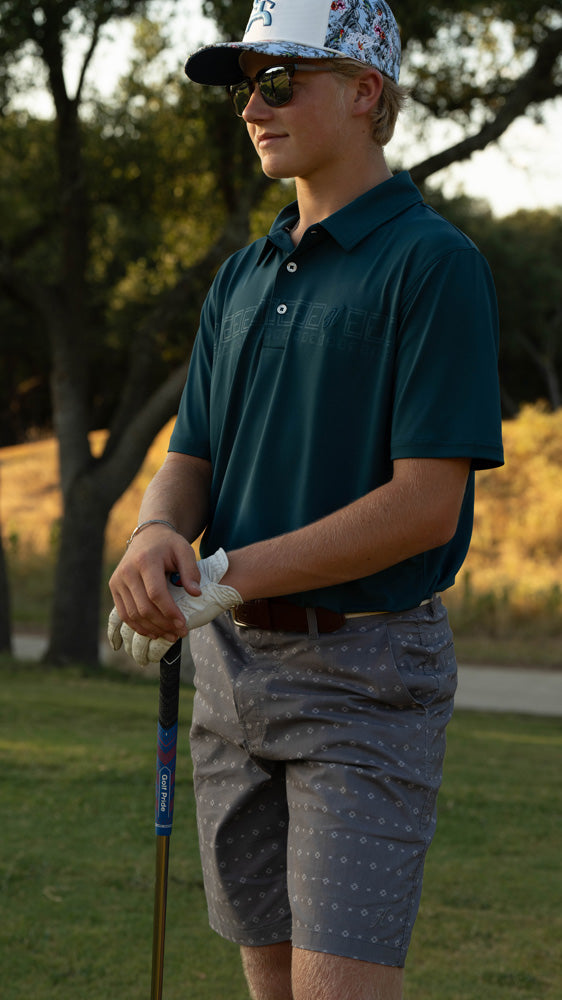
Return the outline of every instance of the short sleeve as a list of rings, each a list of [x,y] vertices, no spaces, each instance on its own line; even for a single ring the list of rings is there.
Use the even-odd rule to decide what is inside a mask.
[[[474,469],[502,465],[501,409],[497,366],[498,350],[498,320],[495,290],[488,265],[477,249],[472,246],[453,250],[428,266],[405,293],[400,317],[397,345],[391,439],[391,459],[419,457],[470,457]]]

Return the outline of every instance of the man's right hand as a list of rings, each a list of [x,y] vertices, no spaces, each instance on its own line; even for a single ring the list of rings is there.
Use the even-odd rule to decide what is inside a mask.
[[[194,550],[184,537],[164,524],[148,524],[133,540],[112,576],[109,584],[119,618],[135,632],[150,638],[163,637],[171,642],[186,635],[188,630],[185,621],[171,595],[168,586],[168,578],[176,572],[184,589],[195,598],[201,594],[200,575]]]

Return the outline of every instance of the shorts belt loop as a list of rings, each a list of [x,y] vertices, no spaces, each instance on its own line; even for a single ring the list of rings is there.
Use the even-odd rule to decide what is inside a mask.
[[[308,628],[308,634],[311,639],[319,639],[319,634],[317,617],[315,609],[312,607],[306,607],[306,612]]]

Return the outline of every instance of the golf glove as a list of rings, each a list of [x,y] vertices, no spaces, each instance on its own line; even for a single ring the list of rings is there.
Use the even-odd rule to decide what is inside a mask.
[[[242,597],[235,588],[219,584],[228,568],[228,557],[222,548],[211,556],[196,563],[201,575],[200,583],[201,595],[192,597],[182,586],[168,580],[168,589],[178,608],[184,617],[189,630],[197,628],[211,621],[221,613],[243,602]],[[117,651],[123,644],[126,651],[140,666],[159,661],[173,643],[163,638],[151,639],[136,632],[119,618],[118,611],[114,607],[109,617],[108,636],[112,648]]]

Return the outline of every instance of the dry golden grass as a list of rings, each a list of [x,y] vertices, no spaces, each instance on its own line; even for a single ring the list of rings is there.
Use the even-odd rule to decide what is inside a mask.
[[[472,547],[454,589],[446,595],[456,631],[474,632],[474,626],[490,635],[509,637],[514,627],[530,630],[534,635],[555,637],[560,645],[562,601],[562,411],[552,414],[539,405],[525,408],[516,420],[504,423],[505,468],[479,473]],[[26,560],[39,558],[47,566],[51,563],[62,505],[58,487],[56,442],[51,439],[0,450],[0,522],[10,561],[18,578],[16,590],[24,584]],[[135,523],[143,491],[165,456],[171,423],[159,433],[138,476],[112,512],[109,522],[106,551],[108,564],[116,562]],[[104,432],[91,435],[94,452],[103,448]]]
[[[57,444],[53,438],[28,444],[0,449],[0,522],[7,549],[16,548],[20,554],[46,556],[51,552],[62,510],[61,496],[58,481],[58,461]],[[166,452],[172,425],[172,421],[158,435],[150,449],[142,468],[128,490],[114,507],[109,520],[107,535],[108,559],[116,559],[123,550],[126,539],[137,522],[137,512],[146,486],[162,462]],[[96,454],[102,450],[106,432],[99,431],[91,435],[92,451]]]
[[[502,469],[482,472],[478,475],[474,532],[471,548],[451,596],[450,606],[471,603],[481,611],[484,596],[490,605],[495,601],[496,624],[501,625],[502,615],[506,622],[541,621],[552,630],[562,633],[562,410],[551,414],[541,405],[525,407],[516,420],[503,424],[506,464]]]

